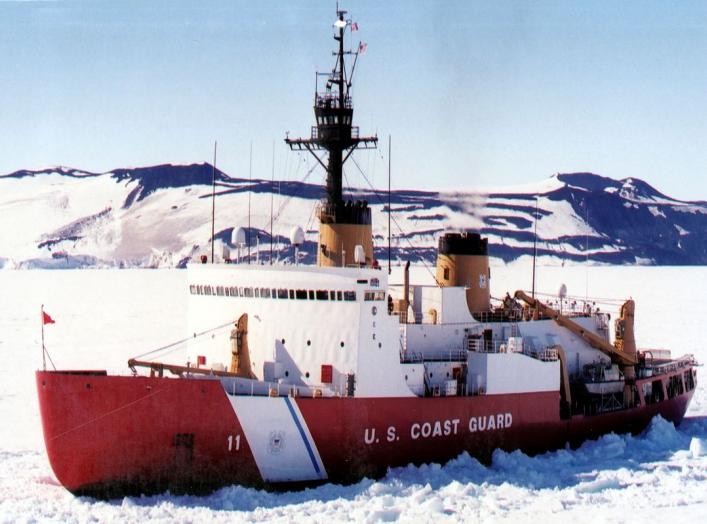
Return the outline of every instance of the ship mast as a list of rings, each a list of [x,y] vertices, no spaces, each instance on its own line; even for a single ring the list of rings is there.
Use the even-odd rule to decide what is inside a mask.
[[[334,25],[334,38],[337,42],[339,50],[332,52],[336,59],[334,66],[330,73],[316,75],[314,102],[316,125],[312,126],[310,138],[285,138],[286,142],[292,150],[309,151],[326,171],[326,196],[319,209],[320,227],[318,265],[331,266],[353,264],[356,246],[362,246],[365,253],[365,265],[373,265],[373,256],[370,209],[365,201],[348,201],[343,198],[342,183],[344,164],[355,149],[374,149],[377,145],[377,136],[360,136],[358,126],[352,126],[353,106],[350,93],[353,73],[361,48],[360,44],[356,51],[344,50],[344,36],[347,27],[351,28],[351,21],[345,19],[346,11],[337,10],[337,19]],[[354,61],[350,73],[346,68],[346,56],[354,56]],[[319,76],[326,76],[325,88],[319,91]],[[326,165],[319,155],[318,151],[327,151],[328,159]]]

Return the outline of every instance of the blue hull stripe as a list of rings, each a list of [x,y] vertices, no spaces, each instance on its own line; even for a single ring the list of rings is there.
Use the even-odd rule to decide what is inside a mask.
[[[315,470],[317,474],[321,477],[321,472],[311,446],[307,438],[303,428],[296,414],[289,398],[290,397],[283,397],[290,412],[303,441],[312,463]]]

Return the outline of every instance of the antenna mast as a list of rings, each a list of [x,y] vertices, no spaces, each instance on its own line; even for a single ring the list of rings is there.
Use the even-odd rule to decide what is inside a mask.
[[[215,193],[216,165],[217,145],[217,141],[215,141],[214,146],[214,155],[212,169],[212,216],[211,257],[211,263],[214,264],[215,238]]]
[[[275,143],[273,140],[272,155],[271,187],[270,218],[270,264],[274,263],[273,262],[273,219],[274,193],[274,180],[275,168],[274,164],[275,160]]]
[[[531,294],[532,298],[535,298],[536,269],[537,243],[537,231],[538,209],[538,195],[536,194],[535,210],[534,217],[534,238],[533,255],[532,278],[532,290]]]
[[[253,144],[251,139],[250,147],[249,164],[249,179],[248,202],[248,217],[247,242],[248,264],[250,264],[250,245],[251,223],[251,205],[252,183],[252,160]]]
[[[388,272],[389,276],[392,272],[391,259],[391,157],[391,135],[389,135],[388,146]]]
[[[338,49],[332,53],[336,57],[333,69],[326,75],[315,75],[314,111],[317,125],[311,126],[310,138],[286,138],[285,142],[295,151],[309,151],[326,171],[326,195],[319,208],[320,238],[318,260],[320,265],[342,266],[344,252],[354,253],[356,245],[363,245],[368,266],[373,264],[373,253],[371,229],[371,212],[367,202],[344,200],[342,188],[343,166],[355,149],[376,149],[378,136],[363,137],[359,135],[359,127],[352,126],[353,106],[350,92],[352,83],[351,74],[347,74],[346,55],[353,55],[356,59],[366,46],[359,43],[356,51],[344,50],[344,37],[346,29],[353,26],[352,21],[345,18],[347,12],[337,8],[337,18],[334,24],[334,37]],[[323,90],[319,90],[319,76],[327,76]],[[327,164],[318,154],[319,150],[328,152]]]

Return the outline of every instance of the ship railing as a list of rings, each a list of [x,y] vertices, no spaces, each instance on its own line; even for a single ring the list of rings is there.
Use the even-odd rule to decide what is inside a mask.
[[[350,139],[358,140],[360,136],[360,128],[357,126],[350,126]],[[314,141],[319,140],[320,136],[319,135],[319,130],[318,126],[311,126],[311,131],[310,138]]]
[[[467,351],[473,351],[481,353],[504,353],[515,352],[522,353],[522,344],[518,350],[512,345],[507,343],[507,341],[492,340],[488,340],[481,337],[472,335],[467,337],[466,346]]]
[[[649,368],[653,371],[653,376],[665,374],[681,370],[686,367],[692,367],[698,363],[692,354],[688,354],[676,360],[662,364],[656,365]]]
[[[455,349],[450,349],[446,350],[430,351],[423,354],[424,361],[433,362],[443,362],[466,361],[467,353],[465,350]]]
[[[559,360],[559,355],[557,349],[549,346],[538,350],[530,348],[527,344],[519,343],[514,340],[501,341],[495,340],[486,340],[481,337],[468,336],[466,343],[467,351],[473,351],[481,353],[519,353],[542,361],[549,362]]]
[[[341,106],[339,97],[338,93],[322,92],[324,93],[317,93],[316,98],[316,105],[318,108],[335,109],[339,108]],[[348,109],[352,109],[352,100],[350,95],[346,95],[344,98],[344,108]]]
[[[350,126],[350,138],[355,140],[359,139],[360,135],[360,131],[358,126]],[[320,138],[319,134],[319,130],[318,126],[311,126],[310,137],[311,141],[316,141]]]
[[[400,353],[400,363],[408,363],[423,362],[424,360],[422,352],[405,351],[401,350]]]
[[[400,363],[442,362],[453,362],[466,361],[467,353],[465,350],[453,349],[448,350],[444,350],[424,352],[402,351],[400,353]]]
[[[557,349],[553,347],[547,347],[539,351],[533,351],[528,354],[532,357],[545,362],[550,362],[559,360],[559,355]]]
[[[667,349],[649,348],[646,349],[642,348],[638,349],[638,353],[648,359],[652,362],[659,361],[668,361],[672,360],[672,356],[671,351]]]

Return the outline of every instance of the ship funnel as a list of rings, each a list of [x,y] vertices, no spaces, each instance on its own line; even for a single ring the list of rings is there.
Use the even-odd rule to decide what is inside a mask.
[[[472,314],[486,313],[490,311],[490,273],[488,257],[488,239],[482,239],[478,233],[465,232],[463,233],[446,233],[439,238],[436,273],[436,280],[440,286],[462,286],[466,287],[467,306]]]

